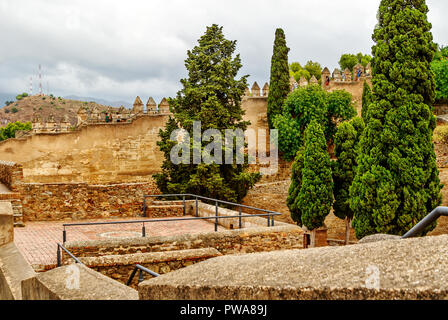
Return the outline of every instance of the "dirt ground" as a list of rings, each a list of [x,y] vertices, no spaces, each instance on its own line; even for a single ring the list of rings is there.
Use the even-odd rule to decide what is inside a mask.
[[[276,220],[289,223],[294,223],[290,217],[289,209],[286,204],[290,180],[259,184],[252,190],[249,193],[244,200],[243,204],[275,211],[282,213]],[[448,206],[448,145],[436,143],[435,148],[440,173],[439,175],[441,182],[444,186],[442,190],[443,199],[442,206]],[[330,213],[325,220],[325,224],[328,229],[328,238],[341,240],[345,239],[345,222]],[[435,235],[448,234],[448,217],[439,217],[437,227],[428,235]],[[357,241],[353,230],[351,230],[351,240]]]

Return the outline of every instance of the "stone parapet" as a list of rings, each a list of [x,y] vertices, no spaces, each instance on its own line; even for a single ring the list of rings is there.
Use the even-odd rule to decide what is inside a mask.
[[[39,273],[33,277],[22,281],[22,295],[24,300],[137,300],[138,296],[137,291],[84,266],[79,264],[72,264],[51,270],[43,273]]]
[[[398,240],[392,240],[338,247],[327,247],[302,250],[290,250],[241,255],[227,255],[208,260],[169,274],[142,282],[139,286],[139,299],[212,300],[216,299],[225,300],[326,300],[403,299],[448,299],[448,235],[438,236]]]

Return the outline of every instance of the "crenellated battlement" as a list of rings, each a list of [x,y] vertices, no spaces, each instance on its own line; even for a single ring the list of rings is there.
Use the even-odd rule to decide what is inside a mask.
[[[247,87],[244,93],[244,98],[266,98],[269,94],[269,84],[266,82],[261,90],[257,82],[255,81],[250,89]]]

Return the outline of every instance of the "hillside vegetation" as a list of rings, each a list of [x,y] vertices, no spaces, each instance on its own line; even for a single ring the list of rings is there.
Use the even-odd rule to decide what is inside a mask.
[[[17,122],[15,121],[26,122],[31,121],[36,110],[42,119],[47,119],[52,114],[53,114],[57,122],[64,118],[64,116],[68,116],[69,121],[74,126],[77,122],[77,112],[80,107],[88,107],[91,109],[96,106],[100,111],[104,111],[111,107],[92,102],[88,102],[66,99],[50,95],[36,96],[27,96],[13,102],[8,102],[8,104],[0,108],[0,127],[5,125],[2,120],[8,120],[8,122]]]

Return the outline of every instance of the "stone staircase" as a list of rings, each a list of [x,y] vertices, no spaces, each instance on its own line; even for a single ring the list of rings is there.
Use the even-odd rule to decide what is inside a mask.
[[[11,202],[13,210],[14,220],[14,227],[25,227],[25,225],[23,219],[23,212],[22,203],[20,199],[12,199]]]

